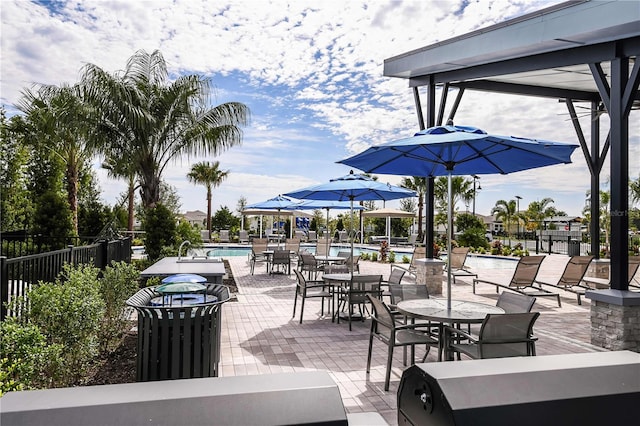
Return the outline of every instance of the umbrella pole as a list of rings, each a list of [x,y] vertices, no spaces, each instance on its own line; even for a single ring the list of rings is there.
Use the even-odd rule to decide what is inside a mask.
[[[329,227],[329,208],[327,208],[327,214],[326,231],[326,235],[323,237],[327,240],[327,244],[325,244],[325,256],[328,256],[329,254],[329,248],[330,244],[328,244],[329,234],[330,236]]]
[[[451,243],[453,232],[453,223],[452,219],[453,215],[452,196],[452,173],[450,169],[448,172],[448,203],[447,220],[448,224],[447,235],[447,310],[451,310],[451,283],[452,279],[451,270]]]
[[[351,238],[351,255],[350,259],[351,265],[350,272],[351,270],[351,276],[353,279],[354,261],[353,255],[354,253],[354,238]],[[351,197],[350,200],[350,233],[353,232],[353,197]]]

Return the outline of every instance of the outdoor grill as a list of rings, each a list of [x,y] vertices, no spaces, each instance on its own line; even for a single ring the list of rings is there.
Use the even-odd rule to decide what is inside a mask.
[[[398,426],[415,425],[560,425],[577,424],[586,425],[599,424],[618,425],[637,424],[638,418],[636,407],[640,401],[640,354],[628,351],[621,351],[530,357],[508,358],[417,364],[404,371],[398,390]]]
[[[137,381],[145,381],[218,376],[218,366],[220,357],[221,305],[230,299],[229,288],[223,285],[188,282],[172,282],[161,286],[143,288],[127,300],[127,304],[137,310],[138,320],[137,371],[136,377]]]

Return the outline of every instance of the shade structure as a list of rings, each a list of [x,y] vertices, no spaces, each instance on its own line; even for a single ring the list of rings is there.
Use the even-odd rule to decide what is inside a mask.
[[[300,210],[317,210],[322,209],[326,210],[327,220],[327,231],[328,235],[330,235],[328,227],[329,221],[329,211],[332,209],[345,210],[351,208],[351,203],[343,201],[321,200],[307,199],[309,200],[303,200],[299,202],[296,208]],[[364,206],[356,205],[352,207],[355,210],[364,210]]]
[[[386,236],[388,240],[389,246],[391,243],[391,218],[415,218],[415,213],[407,211],[397,209],[387,208],[373,210],[362,212],[363,216],[371,217],[386,218]]]
[[[451,200],[452,190],[451,175],[506,174],[546,166],[571,162],[571,154],[579,145],[507,136],[490,135],[475,126],[434,126],[417,133],[412,137],[401,139],[370,147],[361,153],[338,162],[371,173],[429,177],[436,176],[448,176],[448,219],[447,252],[451,253],[452,225],[452,205]],[[448,306],[450,309],[451,289],[451,270],[449,266],[447,276]]]
[[[379,182],[363,174],[354,174],[352,170],[349,175],[333,179],[326,183],[305,188],[284,194],[287,196],[300,199],[322,200],[345,201],[349,201],[351,213],[353,213],[353,201],[390,200],[412,197],[418,195],[413,191],[385,183]],[[353,259],[353,248],[354,242],[352,237],[351,242],[351,255]],[[353,230],[353,223],[350,223],[350,229]]]

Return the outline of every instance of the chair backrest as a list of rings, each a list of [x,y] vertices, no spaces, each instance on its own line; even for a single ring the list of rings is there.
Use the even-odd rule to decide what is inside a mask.
[[[533,325],[539,316],[539,312],[523,313],[488,314],[482,324],[478,338],[479,352],[481,358],[495,358],[532,355],[532,343],[531,339],[533,332]]]
[[[268,248],[268,239],[264,238],[254,238],[252,242],[252,252],[255,254],[262,254],[262,252],[267,250]]]
[[[331,244],[331,240],[327,238],[321,238],[316,241],[316,255],[327,256],[329,252]]]
[[[360,259],[360,255],[354,255],[352,258],[350,254],[346,259],[345,263],[347,266],[349,270],[359,270],[359,268],[358,264]]]
[[[426,285],[412,284],[389,284],[389,288],[391,295],[391,304],[396,305],[400,302],[405,300],[426,299],[430,297]]]
[[[558,284],[569,286],[578,285],[582,280],[587,271],[589,265],[594,256],[572,256],[566,265]]]
[[[341,230],[343,231],[338,231],[338,241],[341,243],[348,242],[348,232],[345,230]]]
[[[222,242],[229,242],[229,230],[220,230],[219,233],[219,240]]]
[[[290,254],[289,250],[283,249],[277,249],[273,251],[272,259],[272,263],[275,264],[289,264],[290,262]]]
[[[304,289],[306,286],[306,280],[301,272],[296,269],[294,269],[294,272],[296,276],[297,280],[297,285],[300,289]]]
[[[379,298],[381,294],[380,286],[382,279],[382,275],[354,275],[351,279],[349,289],[350,294],[349,299],[351,303],[361,303],[367,300],[366,295],[371,294]]]
[[[342,257],[346,259],[350,257],[351,253],[350,254],[350,250],[339,250],[337,254],[338,257]]]
[[[456,247],[452,248],[451,257],[451,262],[450,262],[452,270],[458,270],[462,269],[466,260],[468,253],[470,249],[469,247]]]
[[[387,281],[388,284],[401,284],[402,279],[404,276],[406,272],[405,270],[398,268],[392,268],[390,275]]]
[[[323,273],[326,274],[345,273],[349,273],[349,269],[347,265],[345,264],[333,264],[329,265],[325,265],[324,268]]]
[[[303,230],[297,229],[294,232],[294,237],[299,239],[300,240],[304,239],[305,237],[305,233]]]
[[[367,300],[370,302],[373,309],[374,319],[377,326],[373,329],[376,333],[385,337],[390,341],[392,341],[392,335],[395,328],[395,322],[392,314],[388,306],[381,300],[371,295],[367,295]]]
[[[240,232],[239,230],[239,242],[249,242],[248,231],[245,230],[241,230]]]
[[[411,234],[408,238],[407,244],[410,245],[414,245],[416,242],[418,234]]]
[[[307,238],[309,242],[313,242],[317,241],[317,235],[316,231],[314,231],[310,230],[309,232],[308,230],[308,234]]]
[[[496,306],[504,309],[506,313],[523,313],[530,312],[536,300],[535,297],[509,291],[503,291],[500,295],[497,301]]]
[[[520,258],[509,286],[518,288],[521,287],[531,286],[533,283],[539,270],[541,264],[545,256],[524,256]]]

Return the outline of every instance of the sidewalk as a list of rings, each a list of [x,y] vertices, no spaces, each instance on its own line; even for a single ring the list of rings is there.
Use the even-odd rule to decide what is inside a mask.
[[[374,341],[371,374],[365,374],[370,320],[353,323],[353,331],[349,332],[347,323],[333,324],[329,316],[320,317],[320,300],[306,299],[303,324],[299,324],[300,302],[297,307],[296,318],[292,319],[293,300],[295,292],[295,275],[267,275],[264,265],[256,265],[255,275],[251,276],[246,257],[229,257],[229,261],[238,287],[238,301],[224,304],[223,312],[221,376],[247,375],[318,370],[328,371],[339,387],[347,413],[374,411],[380,413],[390,425],[397,425],[396,401],[398,385],[403,371],[401,348],[395,351],[389,392],[383,391],[387,349],[381,342]],[[602,350],[589,344],[590,338],[590,304],[587,298],[579,307],[574,294],[560,291],[562,298],[562,307],[558,308],[555,298],[538,299],[533,309],[542,313],[535,326],[535,333],[539,340],[536,346],[538,355],[590,352]],[[472,292],[470,279],[459,278],[452,288],[453,298],[495,304],[498,296],[493,285],[479,285],[475,296]],[[568,256],[552,255],[543,261],[539,275],[540,279],[555,282],[562,272]],[[386,279],[390,271],[389,265],[365,261],[360,261],[361,272],[380,274]],[[477,269],[480,278],[509,281],[513,270]],[[416,348],[416,359],[422,359],[424,348]],[[436,362],[436,353],[429,353],[426,362]]]

